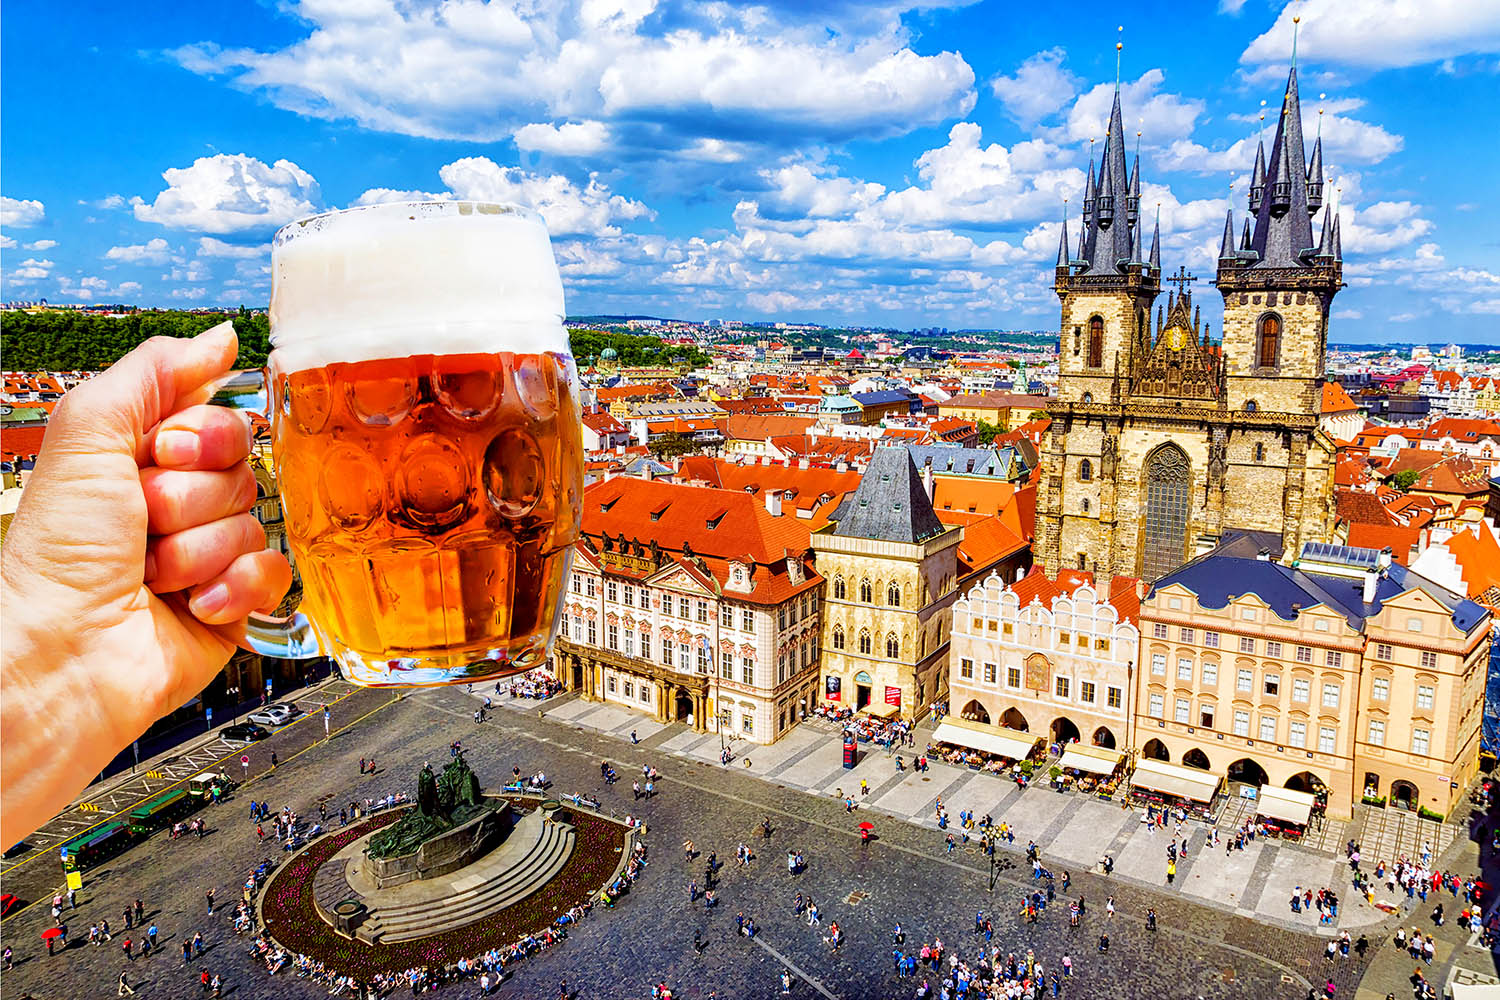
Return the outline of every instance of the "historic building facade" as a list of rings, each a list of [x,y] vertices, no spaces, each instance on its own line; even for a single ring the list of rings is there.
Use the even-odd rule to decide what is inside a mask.
[[[947,527],[937,519],[920,477],[905,447],[877,446],[858,488],[846,498],[828,525],[811,534],[819,574],[828,581],[823,628],[822,700],[834,707],[884,711],[907,718],[919,717],[944,692],[949,645],[949,609],[956,595],[962,527]]]
[[[1374,550],[1313,543],[1303,547],[1294,569],[1256,556],[1210,553],[1161,579],[1140,607],[1140,664],[1133,708],[1139,756],[1207,770],[1232,781],[1327,793],[1327,814],[1347,818],[1361,798],[1380,799],[1398,807],[1448,813],[1476,771],[1489,645],[1490,615],[1482,607],[1447,591]]]
[[[1054,581],[1037,569],[1012,586],[994,574],[955,601],[949,666],[950,710],[969,721],[1044,735],[1053,743],[1080,742],[1122,751],[1130,745],[1131,681],[1140,636],[1134,621],[1139,605],[1138,581],[1120,576],[1099,592],[1090,574],[1062,570]]]
[[[1222,341],[1214,344],[1192,303],[1189,274],[1178,274],[1179,291],[1150,317],[1162,280],[1158,227],[1144,253],[1139,157],[1128,173],[1118,90],[1099,171],[1090,163],[1079,243],[1070,248],[1065,219],[1054,279],[1061,306],[1060,372],[1050,431],[1045,442],[1037,514],[1037,560],[1053,573],[1064,567],[1157,579],[1211,547],[1231,529],[1257,530],[1281,537],[1276,549],[1296,552],[1303,541],[1327,539],[1333,527],[1332,443],[1318,427],[1329,307],[1341,284],[1340,234],[1335,212],[1324,212],[1321,241],[1313,241],[1311,218],[1324,204],[1320,139],[1305,161],[1295,69],[1289,79],[1269,161],[1263,148],[1257,154],[1243,236],[1236,241],[1232,216],[1226,222],[1216,283],[1226,305]]]
[[[582,537],[576,548],[563,600],[553,664],[565,687],[581,691],[585,698],[619,704],[665,722],[684,721],[695,729],[769,745],[786,732],[816,703],[822,579],[811,566],[808,529],[780,507],[778,493],[763,501],[744,492],[617,477],[585,488]]]

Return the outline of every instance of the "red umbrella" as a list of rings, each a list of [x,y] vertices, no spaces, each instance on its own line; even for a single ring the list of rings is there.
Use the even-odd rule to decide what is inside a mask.
[[[874,823],[865,820],[858,825],[859,829],[867,831],[874,829]]]
[[[55,938],[60,936],[64,933],[60,927],[54,927],[46,929],[42,932],[41,936],[43,940]]]

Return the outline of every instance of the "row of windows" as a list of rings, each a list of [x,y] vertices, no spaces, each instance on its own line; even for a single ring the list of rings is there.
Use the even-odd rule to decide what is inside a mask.
[[[1079,632],[1075,637],[1069,629],[1057,630],[1053,648],[1074,645],[1079,649],[1086,650],[1092,646],[1096,652],[1107,653],[1111,647],[1111,639],[1094,635],[1091,639],[1090,634]],[[970,634],[978,636],[986,632],[993,634],[999,633],[1009,640],[1015,636],[1016,628],[1013,622],[1000,623],[996,618],[985,619],[973,615],[970,619]],[[1028,625],[1023,627],[1025,632],[1024,640],[1033,642],[1037,640],[1036,630],[1048,627],[1040,625]]]
[[[1267,639],[1264,643],[1264,655],[1273,659],[1284,659],[1285,649],[1281,641]],[[1259,647],[1257,639],[1249,636],[1239,636],[1237,652],[1244,654],[1255,655]],[[1311,664],[1314,660],[1314,651],[1312,647],[1303,645],[1294,645],[1295,662]],[[1338,669],[1342,668],[1342,650],[1324,650],[1323,665],[1330,668]],[[1153,639],[1169,639],[1169,628],[1161,623],[1156,623],[1153,628]],[[1205,645],[1211,648],[1219,648],[1219,633],[1205,633]],[[1183,628],[1181,632],[1183,642],[1191,642],[1192,629]],[[1207,641],[1211,636],[1213,641]]]
[[[900,588],[897,582],[893,581],[886,586],[885,602],[886,606],[895,607],[902,607],[902,602]],[[867,604],[874,604],[874,587],[869,578],[862,578],[858,586],[859,602]],[[847,586],[842,574],[834,576],[833,585],[833,598],[840,600],[847,600]]]
[[[661,615],[707,624],[710,619],[709,602],[678,595],[675,599],[669,594],[662,594]],[[778,625],[781,631],[817,612],[817,599],[815,595],[805,593],[800,600],[790,602],[778,609]],[[605,583],[605,596],[607,601],[623,603],[627,607],[637,607],[637,587],[608,579]],[[595,577],[585,574],[573,574],[571,586],[573,593],[589,597],[596,596]],[[721,603],[719,618],[721,627],[734,628],[735,610],[731,604]],[[740,626],[744,631],[753,631],[755,627],[754,612],[749,609],[741,609]],[[649,590],[645,587],[639,587],[639,607],[644,610],[649,609]]]
[[[1308,723],[1301,720],[1289,720],[1285,744],[1299,748],[1308,748]],[[1279,719],[1274,715],[1262,714],[1259,719],[1255,737],[1266,742],[1278,742]],[[1337,727],[1320,725],[1317,729],[1317,750],[1323,753],[1337,753]],[[1252,736],[1250,710],[1237,709],[1232,712],[1232,733],[1236,736],[1248,738]],[[1173,721],[1182,724],[1193,725],[1190,698],[1175,697],[1173,707]],[[1216,709],[1214,705],[1200,702],[1197,726],[1208,729],[1215,729]],[[1165,719],[1165,695],[1152,692],[1148,697],[1148,716],[1159,719]]]
[[[1082,680],[1079,685],[1079,700],[1083,703],[1096,704],[1097,690],[1095,682]],[[1109,708],[1118,709],[1123,705],[1123,689],[1116,686],[1106,686],[1106,703]],[[1057,697],[1069,698],[1071,690],[1071,678],[1063,676],[1054,677],[1054,692]],[[1020,689],[1022,684],[1022,670],[1017,667],[1007,667],[1006,672],[1006,688]],[[960,678],[971,681],[975,679],[975,661],[963,657],[960,661]],[[981,665],[983,682],[992,685],[997,683],[997,664],[985,662]]]
[[[1410,746],[1413,753],[1425,756],[1429,754],[1431,739],[1431,731],[1425,728],[1413,727]],[[1370,720],[1368,726],[1368,742],[1377,746],[1386,746],[1386,723],[1382,720]]]
[[[1204,687],[1216,687],[1219,682],[1219,663],[1206,660],[1199,669],[1200,684]],[[1313,684],[1310,679],[1299,677],[1292,681],[1292,702],[1309,703]],[[1253,668],[1241,667],[1236,670],[1236,691],[1252,694],[1256,688]],[[1280,673],[1266,669],[1262,674],[1260,691],[1267,696],[1280,696]],[[1195,666],[1193,658],[1188,656],[1178,656],[1175,674],[1177,681],[1188,683],[1193,682]],[[1325,682],[1322,686],[1322,706],[1337,709],[1340,701],[1341,685],[1335,682]],[[1153,653],[1151,663],[1151,674],[1164,677],[1167,672],[1167,656],[1163,653]],[[1338,666],[1329,662],[1328,666]]]
[[[893,632],[888,634],[885,640],[885,656],[890,659],[900,659],[900,645],[898,637]],[[872,655],[873,645],[872,636],[868,629],[862,629],[858,637],[858,652],[863,655]],[[831,637],[833,649],[842,650],[846,648],[846,642],[845,633],[842,626],[835,626]]]

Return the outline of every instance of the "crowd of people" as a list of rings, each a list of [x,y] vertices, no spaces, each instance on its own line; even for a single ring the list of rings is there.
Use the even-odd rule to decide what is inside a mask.
[[[511,679],[506,689],[511,699],[530,699],[543,700],[554,696],[562,690],[562,683],[547,668],[539,667]],[[502,685],[497,682],[496,693],[501,693]]]

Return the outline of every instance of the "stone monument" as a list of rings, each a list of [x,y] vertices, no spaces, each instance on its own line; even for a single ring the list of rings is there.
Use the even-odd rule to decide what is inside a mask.
[[[515,820],[508,803],[487,801],[481,793],[479,781],[460,753],[452,758],[438,777],[427,763],[419,774],[416,804],[399,821],[370,837],[364,849],[366,862],[359,867],[377,888],[387,888],[417,879],[426,879],[452,872],[472,862],[504,840]]]

